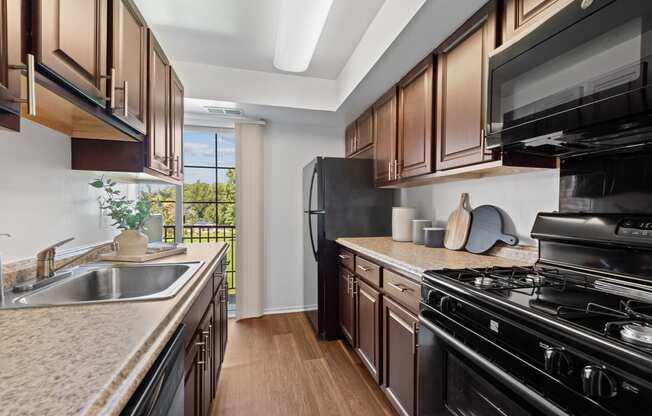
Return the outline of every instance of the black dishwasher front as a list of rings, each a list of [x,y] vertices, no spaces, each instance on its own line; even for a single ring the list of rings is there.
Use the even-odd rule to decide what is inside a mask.
[[[184,325],[181,324],[161,353],[148,373],[122,412],[122,416],[177,416],[183,414],[184,404],[184,350],[183,346],[184,336]]]

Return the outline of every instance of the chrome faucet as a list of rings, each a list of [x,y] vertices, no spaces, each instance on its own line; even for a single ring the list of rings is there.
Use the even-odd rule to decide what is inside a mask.
[[[0,305],[3,305],[4,303],[5,298],[4,293],[4,281],[3,264],[1,254],[0,257]],[[10,239],[11,235],[7,233],[0,233],[0,237],[5,237]]]
[[[49,278],[54,276],[55,272],[65,267],[102,249],[108,245],[112,245],[114,243],[109,243],[94,247],[79,255],[73,257],[64,263],[56,267],[55,266],[56,248],[61,246],[75,239],[73,238],[69,238],[56,243],[41,251],[37,254],[36,265],[36,279],[39,280]]]

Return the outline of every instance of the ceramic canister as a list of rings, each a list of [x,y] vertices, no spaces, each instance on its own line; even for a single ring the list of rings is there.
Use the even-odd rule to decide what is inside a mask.
[[[407,242],[412,241],[412,221],[415,217],[416,211],[414,208],[402,207],[394,207],[392,211],[392,238],[394,241]]]
[[[444,247],[444,237],[446,229],[444,228],[435,228],[429,227],[431,228],[424,228],[424,242],[427,247],[436,248],[440,248]]]
[[[432,220],[412,220],[412,241],[416,244],[420,245],[424,244],[424,228],[432,227]]]

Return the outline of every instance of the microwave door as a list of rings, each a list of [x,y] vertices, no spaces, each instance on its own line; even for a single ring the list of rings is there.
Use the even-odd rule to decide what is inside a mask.
[[[591,13],[581,10],[574,2],[517,43],[490,58],[490,84],[487,146],[493,147],[517,144],[522,145],[531,138],[543,138],[563,132],[564,140],[546,143],[551,146],[566,145],[571,149],[589,148],[596,143],[594,135],[578,135],[579,131],[641,114],[648,114],[652,109],[652,91],[649,81],[652,70],[652,2],[595,1]]]

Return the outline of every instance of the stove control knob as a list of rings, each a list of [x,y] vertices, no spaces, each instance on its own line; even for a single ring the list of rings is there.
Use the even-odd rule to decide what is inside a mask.
[[[614,377],[608,373],[603,366],[593,365],[588,365],[583,368],[581,376],[583,389],[584,394],[590,397],[597,398],[610,398],[615,397],[618,393],[618,385]]]
[[[573,373],[573,364],[571,356],[562,348],[554,347],[550,347],[545,349],[544,355],[545,371],[552,376],[566,376]]]
[[[444,313],[447,313],[452,310],[451,305],[453,300],[450,296],[445,296],[440,299],[439,306],[440,311]]]

